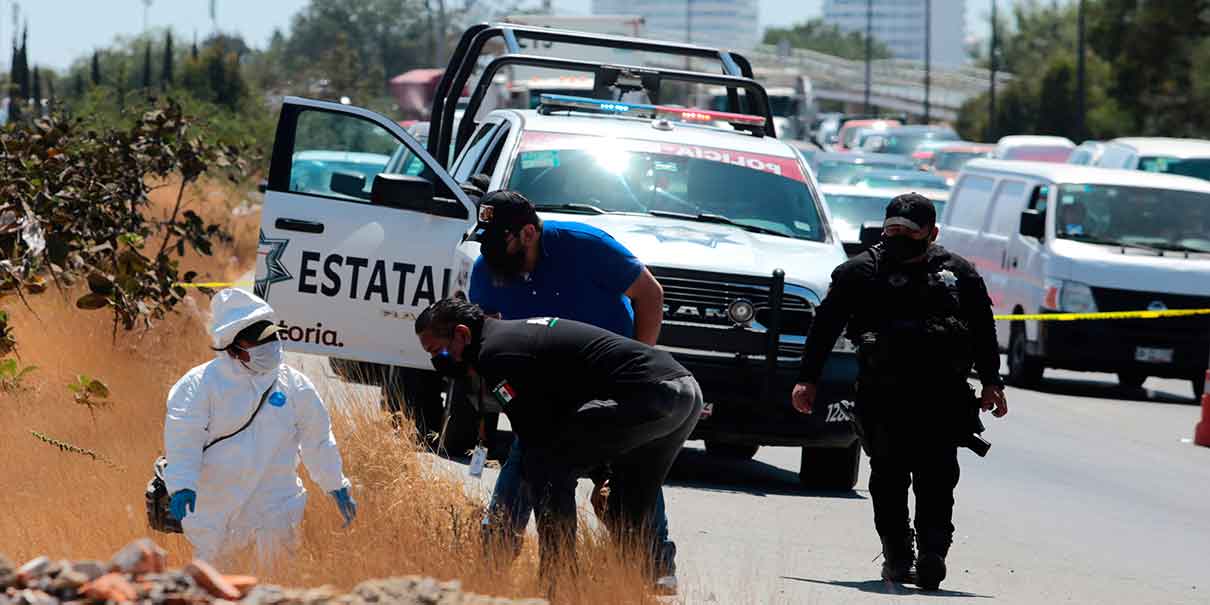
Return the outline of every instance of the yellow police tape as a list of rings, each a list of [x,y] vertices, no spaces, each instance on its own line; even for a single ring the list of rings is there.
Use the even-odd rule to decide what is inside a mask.
[[[1154,310],[1078,313],[1024,314],[995,315],[993,319],[1011,321],[1060,321],[1093,320],[1148,319],[1205,315],[1210,315],[1210,309],[1168,309],[1164,310]],[[173,285],[188,288],[205,288],[214,289],[230,287],[250,286],[255,282],[247,281],[238,282],[179,282]]]
[[[1153,310],[1080,313],[1027,314],[997,315],[993,317],[998,320],[1017,321],[1035,320],[1040,321],[1106,320],[1125,319],[1148,319],[1205,315],[1210,315],[1210,309],[1171,309],[1167,310]]]

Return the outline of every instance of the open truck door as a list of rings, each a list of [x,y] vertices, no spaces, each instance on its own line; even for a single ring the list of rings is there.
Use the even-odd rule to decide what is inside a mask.
[[[470,267],[456,267],[456,248],[475,224],[475,206],[427,151],[394,121],[369,110],[328,102],[286,97],[279,118],[261,220],[255,286],[256,293],[270,302],[285,326],[288,350],[388,365],[431,369],[429,357],[421,348],[413,332],[415,316],[432,303],[457,291],[458,274]],[[388,160],[399,152],[412,154],[411,170],[388,173]]]

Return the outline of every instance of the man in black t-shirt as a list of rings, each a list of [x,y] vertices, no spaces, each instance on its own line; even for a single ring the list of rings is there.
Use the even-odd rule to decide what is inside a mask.
[[[608,461],[614,471],[606,525],[620,538],[628,531],[640,531],[644,543],[653,543],[651,522],[657,494],[676,456],[696,424],[703,406],[702,391],[690,373],[665,352],[589,324],[555,318],[537,318],[508,321],[485,317],[478,305],[454,297],[437,302],[417,318],[415,331],[438,371],[452,377],[475,373],[501,405],[517,435],[527,444],[522,457],[522,475],[535,501],[544,573],[558,560],[572,561],[576,526],[575,489],[577,476]]]

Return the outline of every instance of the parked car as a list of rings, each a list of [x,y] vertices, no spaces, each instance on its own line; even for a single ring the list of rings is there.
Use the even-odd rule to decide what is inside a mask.
[[[884,131],[892,127],[901,126],[901,121],[892,119],[857,119],[847,121],[842,124],[838,132],[837,139],[834,145],[834,150],[842,152],[847,151],[855,151],[859,149],[858,144],[860,136],[867,130],[872,131]]]
[[[1101,141],[1093,141],[1089,140],[1082,143],[1073,150],[1066,163],[1081,165],[1091,165],[1096,166],[1099,159],[1106,148],[1106,144]]]
[[[1199,308],[1210,308],[1210,182],[1187,177],[1061,164],[978,159],[966,164],[942,217],[940,243],[973,261],[984,275],[997,315],[1075,313]],[[1122,386],[1136,389],[1149,376],[1187,379],[1200,397],[1210,344],[1210,316],[1083,321],[1000,321],[996,327],[1001,346],[1008,350],[1009,381],[1020,386],[1037,385],[1045,367],[1116,373]]]
[[[829,218],[847,253],[850,257],[864,250],[880,237],[886,208],[892,198],[906,192],[899,188],[884,189],[837,184],[822,184],[820,190],[829,212]],[[915,191],[933,201],[939,217],[943,211],[949,196],[949,191],[921,189]]]
[[[957,143],[938,148],[933,152],[933,156],[924,168],[945,179],[948,185],[952,187],[958,174],[966,163],[974,159],[991,157],[995,149],[995,145],[972,143],[974,144]]]
[[[848,183],[855,186],[879,189],[898,189],[904,192],[919,189],[948,190],[950,186],[943,177],[915,169],[909,170],[869,170],[855,175],[849,179]]]
[[[979,145],[979,144],[966,141],[956,140],[947,140],[934,139],[921,142],[910,155],[917,167],[923,170],[928,170],[931,162],[937,150],[953,146],[964,145]]]
[[[934,140],[957,141],[961,139],[951,127],[938,125],[909,125],[890,128],[868,137],[862,147],[864,151],[910,156],[921,143]]]
[[[1074,143],[1066,137],[1030,135],[1011,135],[1003,137],[998,141],[993,157],[999,159],[1050,162],[1065,163],[1075,147]]]
[[[1210,181],[1210,141],[1196,139],[1131,137],[1114,139],[1104,144],[1104,150],[1093,164],[1100,167],[1132,169],[1190,176]]]
[[[848,183],[852,177],[872,169],[911,170],[915,169],[915,165],[910,159],[899,156],[887,154],[877,154],[857,152],[846,153],[832,152],[817,152],[808,158],[811,168],[819,183]]]

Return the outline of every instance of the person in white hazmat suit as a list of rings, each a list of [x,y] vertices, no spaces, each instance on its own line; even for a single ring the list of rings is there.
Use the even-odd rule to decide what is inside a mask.
[[[267,564],[294,545],[306,502],[306,491],[297,472],[300,456],[313,480],[334,498],[347,526],[356,516],[356,505],[351,497],[327,411],[313,384],[304,374],[286,364],[274,312],[265,301],[246,291],[225,288],[213,298],[210,334],[216,358],[189,371],[169,392],[164,436],[167,466],[164,478],[171,498],[170,513],[182,522],[184,533],[195,549],[195,558],[214,561],[254,541],[257,560]],[[206,444],[238,430],[253,418],[245,429],[202,452]]]

